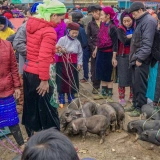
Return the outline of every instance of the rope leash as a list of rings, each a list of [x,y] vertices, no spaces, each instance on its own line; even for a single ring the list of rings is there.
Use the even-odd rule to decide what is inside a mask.
[[[102,99],[106,101],[107,103],[108,101],[104,98],[103,94],[102,96],[101,94],[97,89],[93,87],[93,86],[88,80],[88,84],[97,92],[100,97],[102,97]],[[75,66],[74,68],[74,64],[73,66],[71,62],[70,65],[75,69],[76,69],[77,72],[82,76],[84,75],[79,71],[78,70]],[[66,58],[62,53],[62,58],[64,56]],[[84,79],[87,81],[87,79],[85,77]],[[90,93],[88,90],[86,91],[89,93]]]
[[[7,137],[1,129],[0,130],[0,131],[7,140],[14,148],[15,150],[16,148],[16,150],[19,154],[23,154],[22,153],[16,146],[17,145],[14,145],[12,141]]]

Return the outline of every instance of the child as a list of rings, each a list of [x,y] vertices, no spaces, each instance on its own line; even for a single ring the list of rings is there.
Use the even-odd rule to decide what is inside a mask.
[[[129,59],[130,47],[130,43],[134,29],[134,20],[131,14],[130,14],[126,11],[124,11],[121,16],[120,21],[121,19],[121,24],[118,28],[117,31],[119,42],[119,47],[117,59],[118,59],[118,72],[119,84],[118,88],[119,96],[119,101],[122,106],[124,106],[126,105],[125,96],[125,87],[130,87],[130,92],[129,101],[132,102],[132,99],[133,95],[131,86],[132,82],[132,78],[131,71],[129,68]]]
[[[12,30],[9,26],[9,22],[4,16],[0,16],[0,38],[4,40],[5,40],[9,37],[15,33],[14,30]]]
[[[56,66],[56,74],[57,72],[56,78],[57,86],[57,90],[59,94],[59,100],[60,104],[65,104],[65,99],[64,94],[67,93],[68,95],[68,103],[70,103],[74,98],[74,94],[78,92],[77,91],[79,88],[78,69],[79,71],[82,65],[82,54],[83,54],[80,42],[77,39],[77,37],[79,33],[79,28],[80,28],[79,24],[72,22],[73,23],[69,23],[67,27],[67,35],[61,38],[60,39],[57,44],[58,45],[66,49],[66,54],[62,55],[57,53],[56,58],[57,63]],[[76,69],[77,67],[77,71]]]

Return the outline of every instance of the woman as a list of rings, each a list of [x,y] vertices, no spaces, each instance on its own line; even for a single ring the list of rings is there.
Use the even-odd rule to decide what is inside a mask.
[[[53,29],[57,24],[61,22],[61,16],[66,13],[66,8],[63,3],[56,0],[55,1],[45,0],[44,4],[39,4],[37,8],[38,14],[33,17],[29,17],[26,26],[27,48],[27,52],[26,61],[24,67],[23,79],[24,81],[24,104],[22,122],[28,130],[28,136],[31,136],[30,132],[34,131],[36,132],[41,130],[51,128],[49,127],[54,127],[59,130],[60,128],[58,113],[57,109],[58,105],[56,101],[55,94],[56,89],[55,86],[55,76],[54,55],[56,51],[56,44],[57,36],[55,30]]]
[[[112,101],[112,93],[113,83],[111,78],[113,66],[116,67],[117,63],[116,56],[118,48],[118,39],[116,29],[117,24],[118,26],[118,21],[116,17],[116,13],[114,11],[111,7],[104,7],[101,12],[101,16],[100,18],[102,21],[98,35],[97,40],[97,46],[94,51],[92,56],[95,57],[97,52],[96,63],[96,79],[101,81],[102,89],[102,94],[103,98],[107,98],[109,100],[107,101]]]
[[[131,76],[131,71],[129,68],[129,59],[130,47],[130,43],[134,29],[134,20],[131,14],[130,14],[126,11],[124,11],[121,15],[120,21],[121,19],[121,25],[118,27],[117,32],[119,41],[119,45],[117,57],[118,63],[118,72],[119,84],[118,88],[119,96],[119,101],[122,106],[124,106],[126,105],[125,96],[125,87],[130,87],[130,92],[129,101],[132,102],[132,99],[133,95],[131,86],[132,80]]]
[[[66,54],[63,55],[59,54],[56,55],[56,62],[57,60],[56,67],[56,71],[57,75],[56,79],[59,96],[59,100],[60,104],[65,104],[65,100],[64,95],[66,92],[68,96],[68,103],[70,103],[71,102],[74,95],[78,91],[79,87],[78,71],[77,70],[80,70],[82,65],[82,54],[83,54],[81,45],[77,38],[77,37],[79,33],[79,28],[80,28],[79,24],[72,22],[73,23],[69,23],[67,27],[67,35],[59,39],[59,40],[57,45],[62,47],[66,49]]]
[[[20,96],[20,81],[19,79],[17,65],[15,55],[12,47],[10,42],[0,39],[0,55],[1,53],[0,60],[0,106],[0,128],[2,128],[8,126],[15,139],[17,143],[20,147],[22,150],[24,147],[24,142],[19,125],[19,121],[18,114],[16,110],[16,104],[15,99],[18,99]]]

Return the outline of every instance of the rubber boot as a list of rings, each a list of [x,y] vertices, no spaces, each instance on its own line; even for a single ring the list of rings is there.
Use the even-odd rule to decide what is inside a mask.
[[[65,104],[65,95],[63,94],[59,94],[59,103],[61,104]]]
[[[108,90],[107,95],[108,95],[107,99],[109,102],[113,102],[112,98],[113,92],[113,88],[108,88]]]
[[[93,100],[106,99],[107,98],[107,94],[108,88],[107,86],[102,86],[101,96],[100,94],[99,96],[99,94],[93,97],[95,99]]]
[[[70,104],[71,103],[74,98],[75,100],[75,98],[74,94],[68,94],[68,103]]]

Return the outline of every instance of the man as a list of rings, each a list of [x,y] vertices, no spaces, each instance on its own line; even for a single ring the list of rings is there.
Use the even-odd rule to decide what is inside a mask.
[[[86,34],[87,34],[87,30],[88,24],[92,19],[91,7],[90,5],[87,9],[88,11],[88,15],[82,19],[82,25],[84,26]]]
[[[125,111],[131,112],[129,116],[136,117],[140,116],[141,108],[143,105],[147,103],[146,95],[147,87],[147,82],[149,70],[149,65],[151,61],[152,58],[151,51],[152,46],[157,25],[157,23],[155,19],[147,12],[145,12],[145,8],[142,2],[134,2],[131,6],[129,10],[133,17],[136,21],[136,27],[131,41],[130,56],[129,60],[130,66],[132,69],[132,75],[133,95],[133,105]]]
[[[87,29],[88,42],[89,48],[92,54],[94,50],[95,50],[97,38],[98,33],[100,26],[100,13],[102,9],[99,5],[94,5],[90,7],[91,11],[93,17],[91,21],[89,23]],[[91,55],[91,73],[92,77],[91,78],[93,85],[93,89],[92,93],[95,94],[99,93],[97,91],[100,87],[100,81],[98,80],[96,80],[95,75],[95,68],[96,58],[93,58]]]

